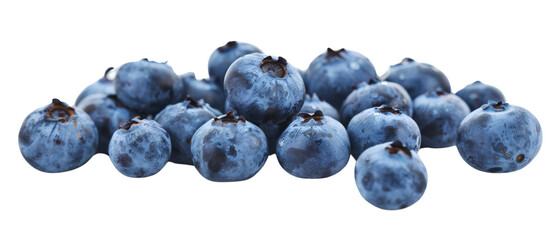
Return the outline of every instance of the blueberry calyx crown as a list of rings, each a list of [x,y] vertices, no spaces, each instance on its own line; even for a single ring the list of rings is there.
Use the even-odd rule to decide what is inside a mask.
[[[327,48],[327,51],[326,58],[333,57],[337,57],[344,58],[341,55],[341,53],[347,51],[343,48],[342,48],[336,51],[331,49],[332,48]]]
[[[414,59],[407,57],[403,59],[400,63],[401,64],[410,63],[415,61]]]
[[[401,114],[401,113],[400,109],[390,106],[384,104],[378,107],[377,108],[379,112],[384,113]]]
[[[218,47],[217,51],[222,52],[235,48],[237,46],[237,42],[235,41],[230,41],[228,42],[224,45],[220,47]]]
[[[143,120],[143,118],[139,116],[137,116],[129,120],[124,120],[120,121],[119,125],[119,129],[129,130],[133,125],[136,125],[141,123],[141,120]]]
[[[234,113],[231,110],[224,115],[222,115],[218,117],[213,118],[213,120],[214,122],[219,121],[223,123],[236,123],[241,122],[246,123],[246,119],[242,116],[240,116],[236,117]]]
[[[113,69],[114,71],[114,67],[111,67],[107,68],[104,74],[104,79],[109,80],[108,77],[108,75]]]
[[[321,110],[317,110],[312,114],[302,112],[297,115],[302,118],[303,118],[303,121],[300,123],[306,123],[310,121],[311,119],[320,124],[324,123],[321,121],[324,119],[324,115],[322,111]]]
[[[435,96],[444,96],[448,94],[448,93],[441,89],[442,88],[438,88],[433,92],[437,95]]]
[[[400,140],[395,140],[397,141],[392,142],[389,147],[386,147],[385,150],[389,152],[392,155],[398,154],[398,152],[401,152],[407,156],[411,158],[412,157],[410,149],[405,146]]]
[[[51,103],[49,107],[46,111],[47,120],[52,121],[57,121],[63,123],[67,123],[71,117],[75,114],[75,109],[69,106],[65,103],[56,98],[53,98]]]
[[[186,99],[187,105],[187,107],[197,108],[201,108],[201,105],[195,100],[190,97],[190,95],[187,95]]]
[[[490,102],[482,107],[483,110],[488,109],[490,105],[492,107],[494,111],[498,112],[505,111],[507,108],[509,104],[501,101],[497,102],[491,101]]]
[[[287,61],[282,57],[278,57],[278,60],[274,60],[271,56],[267,56],[269,57],[264,58],[260,64],[260,67],[264,73],[271,72],[273,72],[276,77],[281,78],[285,77],[287,73],[287,68],[286,70],[287,65]]]

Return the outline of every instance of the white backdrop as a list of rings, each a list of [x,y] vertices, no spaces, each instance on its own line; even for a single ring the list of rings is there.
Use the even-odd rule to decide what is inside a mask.
[[[198,1],[191,3],[97,1],[90,3],[51,1],[20,1],[16,3],[0,2],[0,75],[2,79],[1,96],[4,107],[1,129],[3,158],[0,162],[0,239],[186,239],[269,239],[344,239],[465,238],[526,239],[557,238],[559,165],[554,148],[557,133],[555,105],[559,44],[557,8],[551,2],[535,1],[526,4],[471,1],[462,4],[426,1],[391,1],[385,4],[362,4],[351,1],[310,3],[302,1]],[[142,179],[124,177],[115,169],[106,155],[96,155],[83,167],[66,173],[50,174],[39,172],[26,163],[19,152],[17,136],[22,121],[28,113],[49,103],[53,97],[72,103],[84,87],[101,77],[106,68],[147,57],[151,60],[167,61],[178,74],[193,71],[199,77],[207,77],[207,62],[212,50],[231,40],[250,42],[269,54],[282,56],[304,70],[314,58],[328,47],[355,50],[369,57],[380,74],[406,56],[432,64],[448,75],[454,92],[476,80],[500,87],[509,102],[527,108],[540,120],[544,137],[543,146],[534,161],[521,171],[505,174],[482,173],[468,166],[460,157],[455,147],[440,149],[422,149],[419,153],[427,168],[429,180],[425,194],[415,205],[400,211],[383,211],[369,204],[360,196],[353,179],[354,159],[336,176],[320,180],[298,179],[284,172],[274,156],[269,157],[263,169],[250,180],[233,183],[216,183],[205,180],[193,167],[169,163],[158,175]]]

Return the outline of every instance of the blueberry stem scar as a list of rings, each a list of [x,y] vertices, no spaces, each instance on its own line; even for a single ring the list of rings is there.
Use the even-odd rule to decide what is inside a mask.
[[[299,113],[298,116],[303,118],[305,120],[300,123],[306,123],[310,121],[312,119],[316,122],[321,124],[324,117],[323,111],[317,110],[312,114],[306,113]]]
[[[392,155],[399,153],[397,152],[401,152],[403,153],[407,156],[411,158],[411,152],[407,147],[403,145],[401,141],[397,140],[390,145],[390,147],[384,148]]]
[[[218,51],[221,52],[223,52],[236,47],[237,46],[237,42],[235,41],[230,41],[228,42],[224,45],[220,47],[218,47]]]
[[[236,123],[241,122],[246,123],[246,119],[242,116],[236,117],[234,113],[231,110],[224,115],[214,118],[213,117],[213,121],[219,121],[223,123]]]
[[[57,121],[63,123],[67,123],[70,118],[75,114],[75,112],[74,108],[70,107],[66,104],[62,102],[58,99],[54,98],[51,105],[47,111],[46,110],[47,120],[52,121]]]
[[[287,68],[286,70],[287,62],[282,56],[278,57],[278,60],[274,60],[270,55],[262,60],[260,67],[264,73],[271,72],[273,72],[276,77],[281,78],[285,77],[287,73]]]

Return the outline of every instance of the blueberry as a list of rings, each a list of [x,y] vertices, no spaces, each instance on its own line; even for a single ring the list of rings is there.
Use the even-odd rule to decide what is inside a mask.
[[[331,176],[342,170],[346,165],[350,156],[350,142],[346,131],[342,124],[330,117],[326,116],[320,111],[316,111],[314,114],[300,113],[281,135],[277,143],[276,150],[276,155],[282,168],[289,173],[294,176],[302,178],[323,178]]]
[[[79,109],[75,109],[57,99],[53,99],[51,104],[36,110],[29,114],[25,119],[19,131],[19,144],[20,150],[25,160],[32,166],[38,170],[45,172],[62,172],[75,169],[86,163],[95,153],[98,142],[98,134],[94,123],[86,113]]]
[[[208,66],[209,75],[211,80],[221,89],[223,89],[224,78],[228,69],[233,62],[239,58],[245,55],[252,53],[262,53],[262,51],[252,44],[234,41],[231,41],[216,49],[211,55],[209,59]]]
[[[183,83],[170,66],[165,63],[160,63],[144,59],[139,61],[127,63],[120,67],[115,78],[116,94],[119,100],[127,107],[147,115],[150,114],[156,114],[166,106],[181,101],[185,96],[184,94],[186,91]]]
[[[194,73],[187,73],[180,76],[181,79],[184,83],[185,87],[187,90],[185,96],[188,95],[193,99],[197,101],[202,99],[213,107],[221,111],[225,110],[224,109],[225,99],[223,92],[222,87],[214,81],[207,79],[197,80]]]
[[[337,51],[328,48],[326,52],[321,54],[312,61],[305,73],[305,83],[308,93],[317,93],[318,96],[324,99],[337,109],[340,109],[344,100],[360,82],[367,81],[377,76],[375,69],[369,59],[357,52],[346,50],[343,48]]]
[[[209,180],[219,182],[242,181],[250,178],[256,174],[263,166],[267,158],[267,148],[266,137],[262,131],[255,125],[251,123],[241,116],[235,116],[231,111],[226,114],[208,121],[197,130],[192,138],[192,144],[191,148],[193,156],[193,162],[195,167],[202,176]]]
[[[114,81],[108,78],[108,74],[115,68],[111,67],[110,66],[105,72],[104,76],[100,79],[87,87],[80,93],[76,100],[74,105],[76,106],[86,97],[90,95],[97,94],[102,93],[100,94],[105,94],[109,95],[111,94],[115,94],[116,90],[115,91]]]
[[[427,173],[424,165],[415,151],[411,151],[399,141],[395,141],[378,145],[367,149],[357,160],[355,168],[355,180],[358,189],[363,198],[376,207],[387,210],[391,210],[402,209],[411,206],[419,200],[425,192],[427,184]]]
[[[326,116],[328,116],[338,121],[340,121],[340,117],[338,111],[333,106],[319,98],[317,94],[313,92],[312,97],[308,94],[307,94],[303,105],[300,111],[302,113],[313,113],[318,110],[319,110]]]
[[[191,144],[192,138],[197,129],[209,120],[221,114],[215,114],[205,106],[200,104],[195,100],[187,97],[187,100],[173,105],[169,105],[156,116],[155,119],[169,134],[171,138],[172,148],[172,152],[169,160],[176,163],[193,165],[192,159]]]
[[[479,81],[477,81],[465,87],[461,90],[456,93],[456,95],[463,99],[466,102],[470,109],[472,111],[480,107],[484,104],[490,101],[501,102],[506,102],[505,98],[503,94],[500,90],[495,87],[485,84]]]
[[[303,81],[298,71],[292,66],[282,57],[273,57],[258,53],[252,53],[244,56],[236,60],[230,67],[225,77],[225,87],[226,99],[232,109],[239,114],[246,117],[250,121],[262,128],[268,138],[271,153],[275,147],[275,142],[284,129],[301,108],[304,102],[305,90]]]
[[[414,99],[418,96],[426,92],[435,90],[439,88],[447,92],[451,92],[450,84],[446,76],[439,70],[430,64],[417,62],[410,58],[405,58],[398,64],[390,66],[389,70],[380,78],[384,80],[397,83],[404,87],[412,99]]]
[[[413,118],[419,127],[421,132],[422,143],[422,147],[442,148],[455,145],[459,124],[470,112],[469,108],[463,100],[454,94],[447,93],[439,89],[436,91],[430,91],[419,96],[413,101],[414,113]]]
[[[361,155],[363,151],[370,147],[387,142],[397,140],[402,141],[410,149],[414,151],[418,151],[422,140],[420,131],[418,125],[414,122],[412,118],[397,109],[384,105],[372,108],[365,110],[353,117],[349,124],[347,129],[351,144],[351,150],[353,157],[357,159]]]
[[[77,107],[81,109],[89,115],[95,124],[98,131],[99,141],[96,152],[108,154],[108,146],[111,138],[114,132],[119,129],[119,123],[123,120],[128,120],[135,116],[139,115],[122,104],[120,102],[114,94],[110,95],[104,94],[93,94],[83,99]]]
[[[384,81],[377,81],[373,79],[368,84],[364,82],[358,85],[357,89],[352,92],[345,100],[340,112],[341,112],[342,122],[346,126],[352,118],[359,113],[369,108],[384,105],[396,108],[411,117],[413,112],[412,104],[412,100],[404,88],[398,84]]]
[[[138,178],[151,176],[159,172],[165,165],[168,161],[171,154],[171,140],[169,134],[156,121],[135,117],[135,118],[121,122],[120,129],[115,132],[112,137],[109,146],[109,156],[116,169],[125,176]]]
[[[456,145],[462,158],[471,166],[478,170],[486,172],[512,172],[520,169],[526,166],[535,158],[542,144],[542,132],[541,127],[537,119],[528,111],[521,107],[500,102],[491,102],[486,104],[470,113],[461,123],[458,132],[458,136]]]

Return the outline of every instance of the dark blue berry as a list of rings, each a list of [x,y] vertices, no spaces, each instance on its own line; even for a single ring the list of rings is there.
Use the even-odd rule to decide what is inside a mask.
[[[276,150],[276,155],[281,166],[289,173],[297,177],[304,178],[323,178],[331,176],[337,173],[343,169],[347,163],[350,156],[350,142],[346,131],[343,125],[334,119],[323,115],[321,111],[316,111],[314,114],[300,113],[281,135],[277,143]]]
[[[115,78],[116,94],[119,100],[127,107],[144,114],[156,114],[166,106],[180,101],[186,97],[185,93],[186,91],[183,83],[170,66],[165,63],[159,63],[145,59],[139,61],[127,63],[120,67]]]
[[[226,72],[232,63],[239,58],[245,55],[252,53],[262,53],[262,51],[252,44],[234,41],[231,41],[216,49],[211,55],[208,62],[208,70],[210,78],[219,88],[223,90],[223,84]]]
[[[36,110],[29,114],[25,119],[19,131],[19,144],[20,150],[24,158],[30,165],[39,170],[45,172],[62,172],[72,170],[83,165],[95,154],[98,142],[98,134],[94,123],[88,115],[80,109],[75,109],[62,102],[57,99],[53,99],[51,104]]]
[[[413,101],[414,113],[413,118],[419,127],[421,132],[422,143],[421,147],[426,147],[441,148],[455,145],[458,129],[460,123],[470,111],[466,103],[456,95],[439,90],[428,92],[419,96]]]
[[[475,110],[466,117],[460,125],[458,132],[458,136],[456,145],[462,158],[471,166],[478,170],[486,172],[512,172],[520,169],[526,166],[535,158],[542,144],[542,132],[541,127],[537,119],[528,111],[521,107],[499,102],[490,102]]]
[[[114,133],[109,145],[109,155],[112,162],[118,171],[126,176],[135,178],[152,176],[160,171],[167,163],[171,154],[171,140],[169,134],[155,121],[136,117],[131,120],[122,122],[119,130]]]
[[[318,96],[324,99],[337,109],[340,109],[345,98],[356,88],[358,84],[364,81],[368,81],[373,78],[377,77],[376,71],[369,59],[357,52],[343,49],[336,51],[328,48],[326,52],[321,54],[312,61],[305,73],[305,83],[308,93],[317,93]]]
[[[256,174],[263,166],[267,158],[267,144],[266,137],[262,131],[255,125],[249,122],[242,116],[237,117],[231,111],[226,114],[208,121],[197,130],[192,138],[192,144],[191,149],[193,156],[193,162],[195,167],[202,176],[209,180],[219,182],[242,181],[250,178]]]
[[[402,209],[410,206],[417,202],[425,192],[427,184],[427,172],[425,167],[415,151],[411,151],[399,141],[395,141],[378,145],[367,149],[357,160],[355,168],[355,179],[357,187],[363,198],[376,207],[387,210],[393,210]]]
[[[451,92],[450,84],[446,76],[439,70],[430,64],[417,62],[410,58],[405,58],[398,64],[390,66],[389,70],[380,78],[384,80],[397,83],[404,87],[412,99],[413,99],[422,94],[429,91],[434,91],[439,88],[447,92]]]
[[[466,102],[472,112],[473,111],[490,101],[501,102],[506,102],[505,98],[503,94],[500,90],[495,87],[485,84],[479,81],[477,81],[469,85],[468,85],[456,93],[456,95],[463,99]]]

